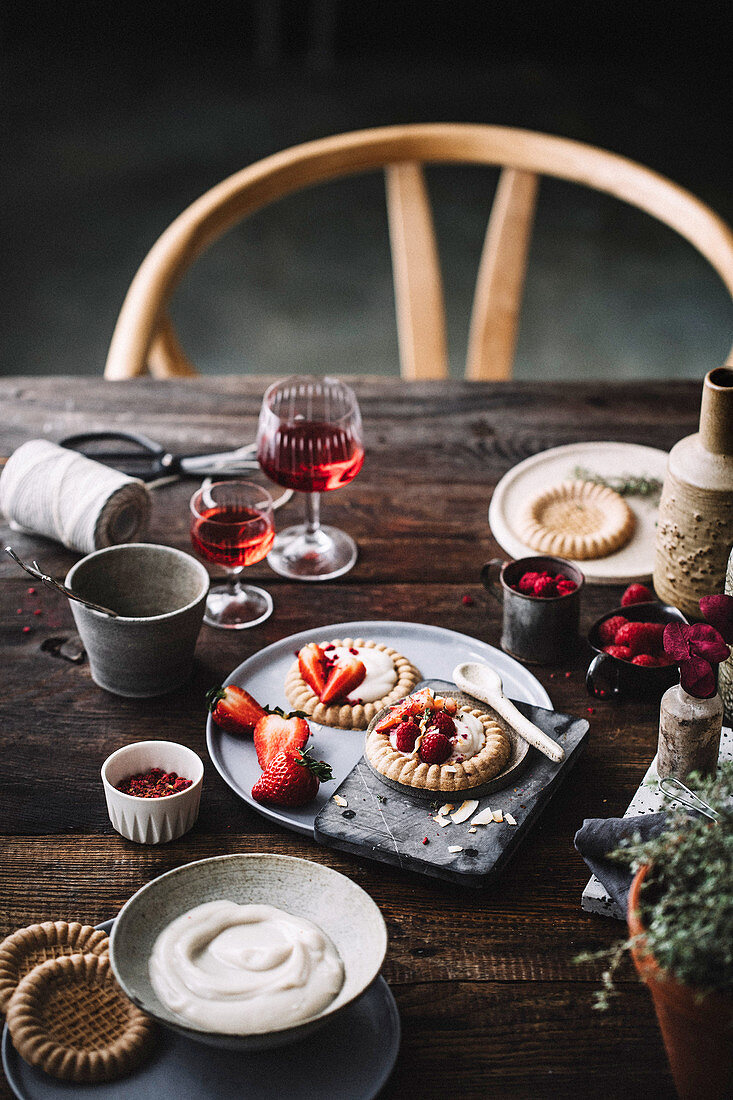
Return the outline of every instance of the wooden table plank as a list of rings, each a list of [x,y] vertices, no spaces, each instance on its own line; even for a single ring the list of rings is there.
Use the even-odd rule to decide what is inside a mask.
[[[227,852],[271,851],[314,859],[347,874],[370,893],[384,913],[390,938],[384,974],[395,992],[403,1022],[403,1047],[386,1097],[509,1097],[674,1095],[649,1000],[627,964],[620,973],[621,996],[604,1017],[589,1009],[603,964],[574,964],[578,951],[608,947],[622,926],[580,911],[580,894],[589,874],[571,844],[584,817],[622,814],[655,751],[656,704],[590,700],[584,690],[587,647],[555,668],[533,669],[559,710],[589,717],[589,744],[574,773],[492,890],[468,891],[325,848],[271,824],[238,799],[213,769],[205,750],[205,691],[260,648],[297,631],[342,620],[399,619],[443,626],[498,646],[501,610],[479,583],[481,563],[500,552],[486,522],[491,491],[513,464],[547,447],[596,438],[643,442],[665,448],[696,429],[700,391],[697,383],[537,384],[403,383],[396,379],[354,380],[366,426],[367,460],[357,480],[324,500],[324,516],[348,529],[359,542],[360,558],[351,574],[327,585],[300,586],[275,576],[263,562],[248,571],[274,594],[276,612],[265,625],[241,635],[202,629],[192,679],[178,694],[155,700],[126,700],[107,695],[91,682],[87,664],[72,664],[48,651],[50,640],[74,638],[73,620],[65,602],[0,559],[0,717],[4,747],[0,804],[0,935],[37,920],[66,917],[98,922],[112,916],[135,890],[160,873],[194,859]],[[114,426],[136,428],[177,450],[225,449],[253,439],[265,379],[232,378],[106,383],[100,379],[0,379],[0,455],[7,455],[25,439]],[[100,762],[116,747],[148,736],[176,739],[202,754],[207,769],[200,819],[189,835],[161,848],[139,847],[119,838],[108,822],[99,777]],[[149,538],[190,550],[187,508],[191,482],[156,490]],[[1,537],[61,577],[79,555],[0,524]],[[583,598],[581,630],[618,602],[622,588],[587,587]],[[298,515],[295,501],[280,514],[285,523]],[[6,1082],[0,1082],[0,1100],[11,1096]]]

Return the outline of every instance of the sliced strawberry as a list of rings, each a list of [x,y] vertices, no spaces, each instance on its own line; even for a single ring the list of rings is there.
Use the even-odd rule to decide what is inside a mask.
[[[321,782],[326,782],[333,778],[330,766],[326,762],[316,760],[310,756],[309,750],[287,749],[276,753],[252,788],[252,797],[259,802],[292,807],[304,805],[316,796]]]
[[[325,656],[321,647],[314,643],[309,643],[298,652],[298,661],[300,673],[303,679],[319,697],[326,684],[326,667]]]
[[[229,732],[242,735],[251,733],[259,720],[266,715],[266,711],[249,693],[235,685],[210,689],[206,697],[213,720],[223,729]]]
[[[304,749],[310,735],[310,729],[306,720],[298,714],[289,715],[281,712],[265,713],[255,725],[253,738],[259,764],[264,770],[277,754],[287,749]]]
[[[425,688],[394,705],[376,724],[374,728],[376,732],[391,729],[399,723],[428,709],[434,709],[434,697],[431,689]]]
[[[320,695],[320,701],[325,704],[330,703],[339,699],[343,699],[363,681],[366,675],[366,668],[362,661],[354,656],[348,656],[340,659],[333,668]]]

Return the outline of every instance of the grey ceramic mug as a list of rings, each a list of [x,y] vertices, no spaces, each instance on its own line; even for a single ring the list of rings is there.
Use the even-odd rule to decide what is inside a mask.
[[[533,556],[506,562],[494,558],[483,566],[481,574],[482,582],[489,592],[496,597],[503,606],[501,646],[504,651],[523,662],[533,664],[555,664],[566,660],[574,654],[578,640],[580,597],[585,577],[579,568],[564,559],[547,556]],[[513,587],[527,571],[541,573],[546,571],[553,575],[562,574],[576,583],[574,592],[547,598],[538,598],[523,594]]]
[[[93,680],[102,688],[118,695],[143,698],[163,694],[181,685],[190,674],[197,637],[200,632],[210,577],[204,566],[190,555],[170,547],[152,544],[133,543],[109,547],[87,555],[72,567],[66,577],[66,584],[77,594],[116,612],[118,617],[110,617],[74,601],[70,604],[77,628],[88,655]]]

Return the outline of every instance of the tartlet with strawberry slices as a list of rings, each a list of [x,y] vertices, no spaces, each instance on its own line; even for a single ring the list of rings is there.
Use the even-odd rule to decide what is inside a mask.
[[[408,659],[390,647],[376,641],[346,638],[322,643],[310,643],[301,648],[285,679],[285,692],[292,709],[304,712],[321,724],[344,729],[365,730],[377,712],[408,695],[422,676]]]
[[[498,775],[510,760],[511,740],[492,715],[484,710],[459,704],[455,698],[437,696],[427,687],[389,708],[371,724],[366,737],[365,756],[370,766],[379,776],[399,785],[428,792],[458,793],[480,787]]]

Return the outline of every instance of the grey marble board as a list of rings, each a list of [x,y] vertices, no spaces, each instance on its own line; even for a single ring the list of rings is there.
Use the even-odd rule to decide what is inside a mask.
[[[504,822],[475,827],[475,832],[469,832],[471,820],[442,827],[434,820],[439,806],[449,800],[457,808],[462,800],[460,795],[437,795],[432,807],[425,799],[385,786],[362,758],[335,792],[349,804],[341,807],[331,797],[315,818],[314,832],[316,840],[325,845],[469,887],[490,886],[539,817],[543,809],[577,761],[589,729],[588,721],[519,702],[517,708],[565,748],[565,760],[556,765],[531,747],[527,766],[515,784],[480,799],[476,813],[488,806],[510,813],[517,822],[515,827]],[[443,680],[428,680],[417,686],[440,691],[455,690],[455,685]],[[453,846],[461,846],[460,852],[448,851]]]

